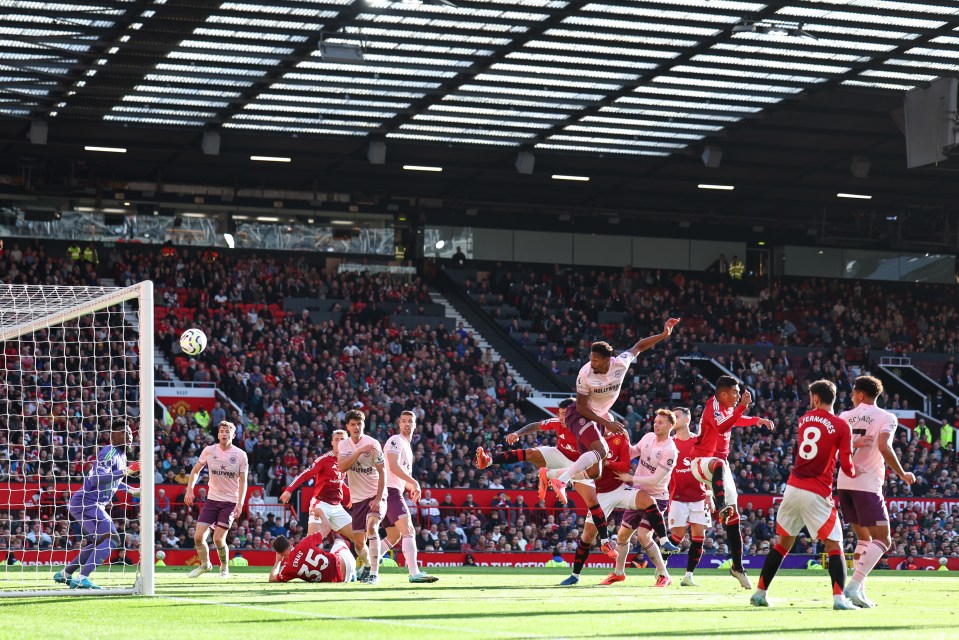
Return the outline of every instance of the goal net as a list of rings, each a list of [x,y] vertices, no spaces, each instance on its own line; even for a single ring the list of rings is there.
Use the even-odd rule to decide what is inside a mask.
[[[126,288],[10,285],[0,284],[0,534],[0,596],[153,594],[154,483],[153,384],[153,290],[151,281]],[[131,426],[133,442],[109,449],[119,436],[113,434],[119,421]],[[118,478],[118,471],[138,461],[144,473]],[[122,486],[111,498],[117,479],[141,491],[139,498]],[[80,588],[83,576],[101,589]],[[126,464],[120,456],[125,448]]]

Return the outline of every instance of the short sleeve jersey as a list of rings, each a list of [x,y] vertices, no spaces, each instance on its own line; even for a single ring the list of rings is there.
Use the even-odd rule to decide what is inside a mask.
[[[578,372],[576,383],[576,390],[577,394],[588,396],[588,405],[595,414],[601,417],[605,417],[618,399],[627,371],[635,358],[629,351],[611,358],[608,371],[604,374],[595,373],[588,362]]]

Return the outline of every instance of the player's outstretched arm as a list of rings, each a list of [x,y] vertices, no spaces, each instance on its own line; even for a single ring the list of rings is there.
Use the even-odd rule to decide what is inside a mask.
[[[515,432],[506,435],[506,440],[507,444],[512,445],[516,443],[520,437],[522,437],[541,431],[541,421],[530,423],[524,426]]]
[[[316,458],[310,466],[297,475],[289,485],[285,487],[279,499],[284,504],[289,501],[293,492],[308,479],[314,477],[317,473],[318,467],[325,458],[322,456]]]
[[[679,324],[680,319],[676,318],[669,318],[666,322],[662,333],[653,335],[643,339],[634,344],[628,351],[635,357],[641,352],[650,348],[670,336],[675,326]]]

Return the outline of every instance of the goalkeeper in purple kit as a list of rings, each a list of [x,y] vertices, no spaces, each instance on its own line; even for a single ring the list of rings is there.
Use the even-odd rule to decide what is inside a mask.
[[[115,420],[112,424],[110,444],[100,449],[93,467],[84,479],[82,488],[72,495],[69,508],[71,516],[79,522],[84,536],[83,544],[77,556],[61,571],[53,575],[57,583],[66,584],[72,589],[100,589],[88,579],[95,569],[110,557],[112,550],[119,545],[119,533],[106,508],[119,488],[135,496],[139,496],[140,488],[133,488],[123,482],[124,477],[139,473],[139,463],[127,465],[126,448],[132,444],[132,431],[125,420]]]

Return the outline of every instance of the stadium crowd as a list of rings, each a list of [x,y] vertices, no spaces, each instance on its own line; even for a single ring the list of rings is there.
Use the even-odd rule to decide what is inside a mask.
[[[233,401],[215,406],[209,421],[233,420],[251,463],[251,482],[275,497],[308,462],[328,448],[329,434],[354,406],[367,412],[367,433],[384,442],[401,410],[414,410],[421,428],[414,437],[414,475],[436,495],[420,508],[417,544],[423,550],[572,550],[584,523],[568,507],[511,501],[508,492],[537,486],[531,466],[520,464],[480,472],[471,465],[474,448],[502,443],[504,435],[529,421],[522,411],[527,393],[488,352],[480,350],[469,332],[443,324],[406,327],[395,318],[431,301],[424,282],[378,275],[332,272],[301,257],[280,258],[267,254],[235,256],[185,249],[156,251],[115,248],[100,262],[47,257],[41,245],[23,246],[0,257],[4,283],[91,284],[106,276],[120,285],[152,278],[158,303],[172,310],[157,322],[157,343],[182,379],[215,383]],[[775,532],[774,514],[750,508],[748,494],[781,492],[793,456],[794,424],[806,405],[805,382],[825,376],[840,386],[840,408],[848,407],[851,381],[863,363],[845,359],[876,345],[904,350],[955,351],[956,313],[931,286],[899,293],[863,283],[824,281],[760,291],[757,304],[745,305],[731,285],[704,275],[628,270],[619,274],[568,271],[517,273],[500,268],[482,282],[465,284],[480,303],[496,308],[518,342],[527,341],[545,368],[568,374],[564,361],[578,363],[590,341],[604,338],[623,348],[659,328],[663,311],[685,317],[676,337],[639,358],[617,406],[634,440],[647,428],[657,407],[682,404],[697,410],[711,394],[697,367],[680,357],[701,354],[702,343],[743,345],[721,361],[758,391],[754,413],[771,418],[778,427],[772,434],[757,428],[736,430],[732,456],[743,494],[746,552],[763,554]],[[46,447],[39,421],[0,431],[0,481],[78,480],[96,445],[89,436],[97,410],[90,395],[75,399],[81,418],[63,416],[64,434]],[[955,447],[911,437],[900,429],[895,443],[904,464],[921,478],[911,489],[889,480],[888,496],[959,497]],[[157,482],[184,485],[202,447],[214,440],[195,415],[157,419]],[[954,540],[956,513],[895,513],[894,550],[959,556]],[[37,519],[15,512],[0,520],[0,543],[9,547],[71,544],[71,522],[57,510],[48,531]],[[228,542],[237,549],[267,548],[275,535],[301,536],[301,524],[251,505]],[[164,547],[191,548],[197,507],[186,508],[177,494],[158,499],[157,542]],[[314,322],[308,312],[288,312],[282,304],[289,297],[343,300],[338,318]],[[492,505],[452,504],[443,497],[445,488],[504,490]],[[209,336],[208,349],[192,360],[178,354],[178,334],[195,325]],[[42,418],[58,411],[52,401],[4,398],[6,415],[16,415],[21,402]],[[772,344],[806,345],[814,351],[797,363]],[[722,529],[707,536],[706,551],[724,552]],[[622,312],[623,324],[600,323],[600,312]],[[127,547],[137,540],[136,522],[126,522]],[[898,310],[904,304],[923,311],[906,319]],[[394,313],[383,312],[374,302],[397,302]],[[852,310],[842,304],[853,297],[869,301]],[[501,315],[511,308],[529,328]],[[549,442],[540,437],[528,436],[525,447]],[[25,355],[6,352],[7,372],[12,359]]]

